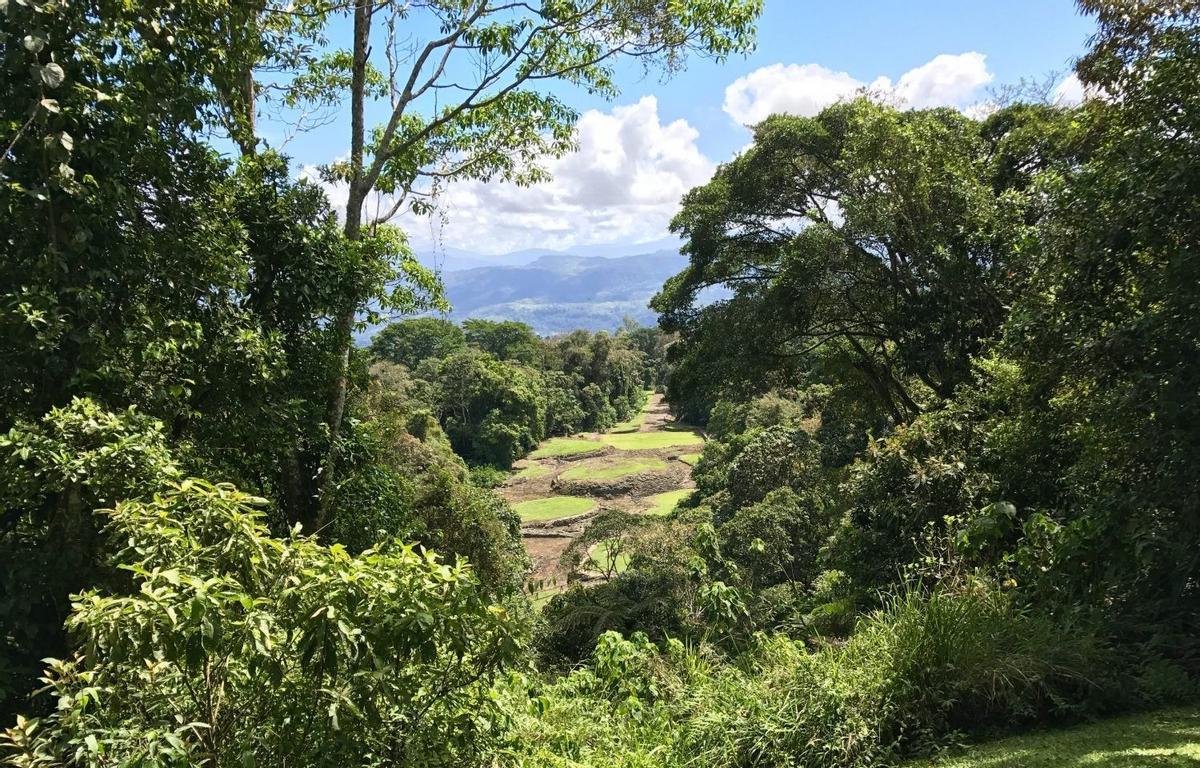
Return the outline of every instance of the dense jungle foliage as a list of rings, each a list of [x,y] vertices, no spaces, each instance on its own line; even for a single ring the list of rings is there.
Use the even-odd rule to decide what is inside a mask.
[[[0,82],[0,668],[0,760],[15,766],[205,765],[882,766],[992,732],[1200,699],[1200,260],[1200,1],[1079,0],[1099,26],[1076,72],[1092,96],[1077,107],[1016,98],[978,120],[951,109],[906,110],[862,96],[807,118],[776,114],[755,127],[753,143],[685,197],[674,225],[690,264],[653,299],[662,326],[540,338],[520,322],[444,321],[442,288],[388,222],[398,209],[429,212],[429,180],[539,181],[544,157],[569,150],[574,114],[545,82],[616,96],[615,61],[629,58],[670,71],[690,55],[729,56],[751,46],[759,1],[597,2],[373,4],[0,0],[4,53]],[[518,517],[492,489],[544,437],[607,429],[637,412],[647,387],[662,387],[677,415],[707,430],[691,496],[669,516],[598,515],[585,542],[619,541],[628,566],[589,586],[576,584],[536,612],[521,590],[528,568]],[[348,107],[350,157],[321,171],[350,192],[341,212],[262,138],[254,117],[267,105]],[[381,71],[372,52],[413,16],[441,31],[404,71]],[[446,86],[440,60],[484,51],[490,63],[431,111],[421,98]],[[352,28],[350,50],[326,53],[333,23]],[[405,314],[359,349],[355,328]],[[383,106],[385,121],[369,128],[366,105]]]
[[[616,334],[581,331],[543,341],[525,324],[513,321],[466,320],[462,328],[442,318],[416,318],[390,324],[376,335],[369,349],[378,361],[372,371],[376,377],[396,380],[395,386],[436,416],[458,454],[470,462],[507,470],[546,437],[605,430],[631,417],[642,405],[645,391],[657,385],[667,342],[659,330],[628,323]],[[389,362],[404,368],[388,375]]]

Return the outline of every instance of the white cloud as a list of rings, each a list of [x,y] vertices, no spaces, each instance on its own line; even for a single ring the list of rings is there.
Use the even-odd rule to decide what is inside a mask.
[[[812,117],[825,107],[858,91],[864,85],[845,72],[835,72],[818,64],[774,64],[757,70],[734,81],[725,91],[724,110],[741,124],[756,124],[771,114],[786,113]]]
[[[782,113],[812,116],[825,107],[863,91],[884,94],[904,107],[919,108],[941,106],[966,107],[977,90],[994,78],[987,68],[984,55],[975,51],[956,55],[942,54],[922,65],[903,73],[895,84],[889,77],[879,76],[869,84],[858,80],[845,72],[836,72],[817,64],[791,65],[776,64],[761,68],[736,80],[725,89],[724,110],[740,124],[755,124],[771,114]]]
[[[1053,92],[1054,102],[1064,106],[1074,106],[1082,103],[1087,96],[1085,87],[1076,74],[1072,72],[1061,82],[1057,85]]]
[[[437,202],[441,213],[430,219],[406,213],[396,218],[419,250],[437,242],[441,245],[483,253],[501,253],[527,248],[565,249],[584,244],[620,241],[635,243],[662,238],[684,192],[709,180],[716,166],[697,147],[698,132],[685,120],[662,123],[656,98],[648,96],[633,104],[618,106],[607,112],[591,110],[582,115],[577,126],[578,150],[546,163],[553,180],[528,187],[496,182],[464,182],[449,184]],[[324,185],[333,203],[344,207],[346,195],[343,185]],[[300,176],[315,178],[315,169],[306,165]]]
[[[962,106],[981,87],[992,81],[993,76],[987,69],[984,55],[975,51],[957,55],[940,54],[929,62],[903,74],[893,90],[903,104],[916,109],[944,106]]]

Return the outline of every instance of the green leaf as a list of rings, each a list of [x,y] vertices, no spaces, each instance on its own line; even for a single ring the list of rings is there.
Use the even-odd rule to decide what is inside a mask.
[[[52,89],[60,86],[65,81],[65,72],[59,64],[52,62],[40,67],[36,67],[42,83],[47,87]]]

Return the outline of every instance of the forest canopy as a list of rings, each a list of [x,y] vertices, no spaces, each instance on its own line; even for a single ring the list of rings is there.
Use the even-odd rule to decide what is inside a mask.
[[[603,0],[247,3],[0,0],[0,244],[0,761],[15,766],[766,766],[865,768],[936,753],[989,734],[1200,700],[1200,257],[1200,1],[1078,0],[1097,31],[1074,70],[1088,98],[1070,105],[1018,90],[984,109],[909,108],[864,90],[808,115],[773,114],[752,127],[753,141],[684,196],[671,226],[689,263],[652,300],[661,325],[541,337],[520,321],[450,320],[441,279],[415,257],[395,215],[434,213],[440,191],[455,182],[532,184],[547,179],[548,161],[572,150],[577,114],[565,92],[612,99],[629,63],[669,75],[697,55],[719,61],[752,49],[761,0]],[[562,538],[563,589],[530,599],[530,530],[501,492],[544,440],[573,436],[591,453],[629,444],[635,473],[671,462],[687,482],[638,512],[583,499],[574,534],[542,526],[536,536]],[[259,120],[277,107],[304,120],[339,114],[348,154],[317,172],[347,194],[337,210]],[[638,440],[648,396],[667,404],[688,439],[659,456]],[[547,453],[551,488],[578,455]],[[382,326],[366,347],[354,344],[356,331]]]

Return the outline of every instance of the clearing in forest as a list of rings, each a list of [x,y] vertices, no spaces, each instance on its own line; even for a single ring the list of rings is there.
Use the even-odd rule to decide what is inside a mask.
[[[612,509],[649,514],[667,514],[694,487],[689,473],[704,439],[697,431],[674,423],[662,394],[650,394],[641,412],[604,434],[591,433],[547,440],[525,459],[517,463],[512,476],[500,491],[521,516],[523,539],[534,565],[529,582],[536,592],[535,603],[544,603],[550,594],[565,587],[566,575],[558,559],[597,512]]]

